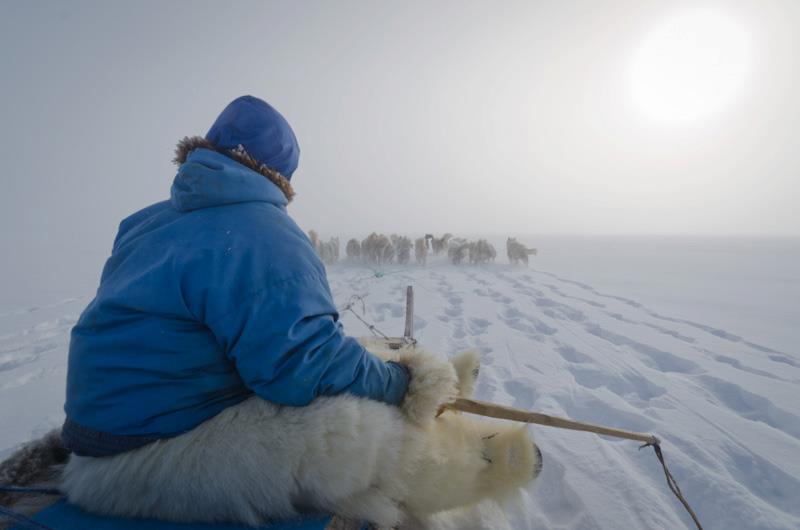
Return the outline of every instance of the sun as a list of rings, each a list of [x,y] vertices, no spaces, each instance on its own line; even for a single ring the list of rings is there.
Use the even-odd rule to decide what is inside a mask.
[[[637,107],[647,116],[660,121],[674,123],[687,123],[715,113],[735,99],[746,79],[750,64],[750,43],[746,31],[733,19],[720,12],[705,9],[685,12],[671,17],[652,30],[634,56],[631,72],[631,93]]]

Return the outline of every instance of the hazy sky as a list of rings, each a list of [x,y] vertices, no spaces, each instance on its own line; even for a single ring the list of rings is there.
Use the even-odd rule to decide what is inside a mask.
[[[579,1],[561,2],[306,2],[56,2],[3,0],[0,21],[0,157],[1,161],[0,236],[5,260],[36,254],[55,244],[108,250],[120,218],[150,203],[167,198],[175,169],[170,162],[176,141],[184,135],[204,134],[222,107],[242,93],[262,97],[278,108],[295,128],[301,147],[300,167],[293,180],[299,195],[289,211],[305,229],[315,228],[326,235],[384,230],[415,234],[426,231],[575,234],[661,234],[800,235],[800,52],[800,1],[709,2]],[[693,64],[692,41],[674,58],[662,47],[641,55],[666,22],[701,6],[728,22],[700,36],[713,43],[721,42],[720,56],[736,54],[733,74],[723,68],[704,89],[720,101],[700,101],[699,108],[714,111],[690,120],[670,120],[671,106],[646,109],[640,103],[668,85],[672,94],[707,74],[703,63]],[[687,67],[686,78],[660,80],[661,63]],[[738,33],[729,45],[724,25],[731,23]],[[652,87],[636,95],[640,81]]]

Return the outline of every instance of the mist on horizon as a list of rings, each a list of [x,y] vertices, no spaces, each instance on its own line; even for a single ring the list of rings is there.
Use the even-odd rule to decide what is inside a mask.
[[[209,2],[71,3],[6,1],[1,4],[0,47],[3,182],[0,197],[0,243],[7,252],[6,276],[23,271],[52,269],[54,248],[101,255],[109,250],[120,219],[147,205],[167,198],[175,168],[170,162],[176,142],[185,135],[203,135],[223,106],[243,93],[269,100],[293,125],[301,146],[300,166],[293,179],[298,195],[288,210],[301,226],[327,235],[385,233],[552,234],[648,234],[694,236],[800,236],[797,172],[800,162],[800,101],[797,97],[800,6],[794,2],[645,2],[633,1],[552,3],[416,2],[393,5],[367,2],[239,3],[225,7]]]

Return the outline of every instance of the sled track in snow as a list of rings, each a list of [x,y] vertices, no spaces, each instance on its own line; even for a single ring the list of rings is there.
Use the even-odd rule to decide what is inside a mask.
[[[379,309],[387,299],[402,307],[402,294],[407,283],[415,286],[417,319],[427,324],[416,335],[424,347],[450,355],[467,347],[480,350],[483,362],[476,398],[631,430],[660,434],[672,469],[706,528],[788,528],[800,525],[800,445],[796,396],[800,394],[800,364],[792,355],[755,343],[731,332],[686,319],[664,315],[632,299],[601,292],[591,286],[544,271],[496,265],[481,267],[434,266],[410,269],[402,275],[369,282],[366,317],[379,322],[384,333],[402,330],[402,313]],[[549,461],[540,479],[509,512],[512,528],[677,528],[694,526],[663,485],[663,477],[652,458],[628,442],[535,427],[535,432]],[[341,298],[362,287],[354,270],[335,266],[330,273],[335,295]],[[354,320],[344,317],[344,323],[353,335],[363,332]]]
[[[619,301],[631,307],[640,309],[652,317],[658,319],[673,323],[684,324],[691,326],[716,336],[734,342],[741,342],[753,349],[763,352],[784,355],[780,352],[762,345],[745,340],[741,337],[733,333],[717,328],[689,320],[671,317],[660,314],[648,308],[642,304],[634,300],[627,298],[604,293],[599,291],[587,284],[580,282],[563,278],[555,274],[543,271],[534,270],[535,273],[549,276],[555,278],[564,283],[576,285],[582,289],[591,293],[600,298],[606,298]]]

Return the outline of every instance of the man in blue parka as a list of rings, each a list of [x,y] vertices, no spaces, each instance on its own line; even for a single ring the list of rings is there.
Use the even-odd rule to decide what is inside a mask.
[[[245,95],[228,104],[204,138],[185,138],[178,146],[176,161],[180,166],[168,200],[151,205],[123,220],[95,296],[72,331],[69,355],[65,422],[61,434],[65,447],[78,455],[99,457],[117,454],[184,433],[225,409],[254,395],[280,405],[305,406],[318,396],[348,393],[395,405],[402,401],[410,380],[405,366],[379,360],[342,331],[323,267],[304,232],[289,217],[285,209],[293,195],[290,179],[298,164],[299,148],[294,134],[283,116],[264,101]]]

